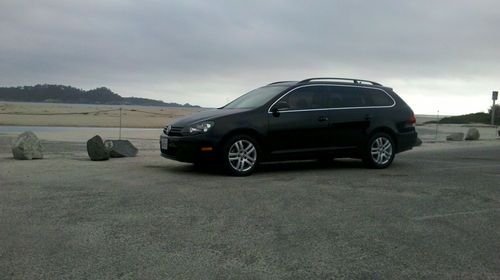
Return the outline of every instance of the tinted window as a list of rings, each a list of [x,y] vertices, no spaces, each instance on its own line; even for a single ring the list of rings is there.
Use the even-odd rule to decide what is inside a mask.
[[[234,109],[239,108],[255,108],[263,105],[269,101],[281,92],[286,89],[286,86],[265,86],[251,91],[244,95],[238,98],[225,106],[224,108]]]
[[[361,107],[366,106],[365,101],[362,97],[361,92],[360,94],[359,88],[352,87],[348,87],[330,86],[329,88],[328,86],[327,101],[330,108],[334,108],[357,107]]]
[[[328,107],[333,108],[365,107],[374,106],[389,106],[393,104],[393,102],[391,98],[381,90],[365,88],[353,87],[346,87],[330,86],[326,94],[327,98]]]
[[[315,109],[322,108],[326,108],[325,97],[324,93],[326,88],[323,86],[308,86],[299,88],[291,92],[281,99],[280,102],[286,102],[288,105],[288,110]]]
[[[359,107],[382,106],[390,106],[393,104],[393,100],[384,92],[376,89],[356,87],[334,86],[306,86],[295,90],[288,94],[279,101],[288,103],[288,110],[314,109],[327,108],[342,108]]]
[[[385,93],[383,91],[374,89],[364,88],[362,91],[363,98],[369,106],[389,106],[393,105],[394,101]]]

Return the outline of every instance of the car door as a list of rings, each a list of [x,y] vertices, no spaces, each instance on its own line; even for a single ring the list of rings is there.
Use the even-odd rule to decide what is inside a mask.
[[[330,110],[329,119],[331,130],[330,130],[332,142],[336,148],[344,149],[357,147],[362,144],[366,137],[366,132],[370,125],[372,118],[372,109],[368,107],[362,95],[362,88],[354,86],[330,85],[328,91],[325,95],[327,96],[327,103],[332,110]]]
[[[324,109],[324,87],[308,85],[297,88],[291,91],[275,102],[268,113],[269,134],[271,154],[278,154],[308,152],[324,149],[330,145],[330,134],[328,130],[329,124],[328,110]],[[271,112],[273,107],[278,104],[281,109],[279,111]]]

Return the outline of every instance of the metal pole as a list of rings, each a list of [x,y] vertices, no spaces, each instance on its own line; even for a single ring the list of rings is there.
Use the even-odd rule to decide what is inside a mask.
[[[497,100],[493,99],[493,103],[491,111],[491,125],[494,125],[495,109],[495,104],[496,102],[495,101]]]
[[[439,109],[437,112],[436,127],[435,134],[435,138],[436,140],[438,139],[438,135],[439,119]]]
[[[494,125],[495,109],[496,109],[495,106],[496,101],[498,98],[498,91],[493,91],[492,94],[492,98],[493,102],[491,110],[491,125]]]
[[[122,109],[120,106],[120,115],[119,130],[119,140],[121,140],[121,136],[122,124]]]

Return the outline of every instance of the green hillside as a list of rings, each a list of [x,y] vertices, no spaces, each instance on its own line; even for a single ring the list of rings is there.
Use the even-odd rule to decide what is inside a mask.
[[[86,91],[75,87],[59,85],[45,85],[14,87],[0,87],[0,101],[21,102],[34,102],[57,103],[99,104],[116,105],[130,105],[153,106],[184,107],[199,107],[199,106],[187,104],[167,103],[160,100],[156,100],[136,97],[123,97],[113,92],[109,88],[102,87]]]
[[[446,117],[439,120],[439,123],[446,124],[468,124],[472,123],[491,124],[491,108],[488,113],[481,112],[455,116]],[[500,105],[496,105],[495,110],[495,119],[494,123],[499,126],[500,122]],[[429,121],[424,124],[431,123],[435,123],[438,121]]]

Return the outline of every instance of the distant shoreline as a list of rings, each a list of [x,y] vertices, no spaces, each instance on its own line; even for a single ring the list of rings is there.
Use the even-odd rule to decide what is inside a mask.
[[[432,121],[436,121],[445,117],[449,117],[451,115],[439,115],[439,119],[437,115],[423,114],[415,114],[416,119],[417,123],[418,124],[422,124],[426,122]]]

